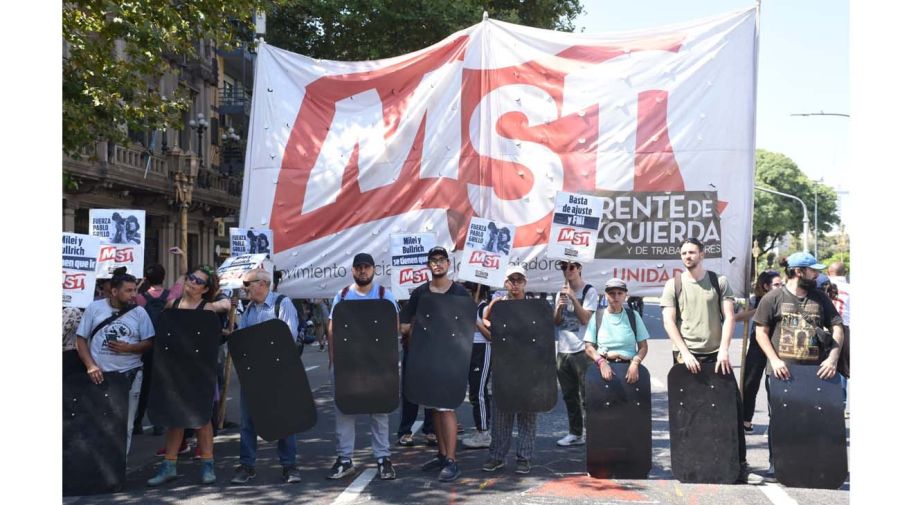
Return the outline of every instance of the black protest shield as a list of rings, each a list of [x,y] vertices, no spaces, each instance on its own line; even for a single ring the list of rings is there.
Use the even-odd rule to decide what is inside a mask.
[[[669,420],[670,426],[672,473],[675,478],[684,483],[704,483],[733,484],[739,476],[739,429],[737,384],[732,374],[724,375],[715,373],[715,363],[701,363],[701,372],[693,374],[682,364],[674,365],[668,375]]]
[[[161,313],[157,325],[157,333],[154,339],[152,383],[150,387],[148,414],[151,421],[155,426],[186,428],[200,428],[211,420],[217,378],[216,373],[217,353],[221,338],[221,326],[217,314],[206,310],[191,310],[167,309]]]
[[[86,373],[66,375],[63,384],[63,494],[67,496],[115,492],[124,484],[126,475],[126,452],[129,380],[123,373],[105,373],[102,384],[94,385]]]
[[[313,397],[305,370],[287,324],[278,318],[235,331],[228,339],[229,350],[241,383],[243,401],[247,401],[247,406],[258,435],[269,442],[311,429],[316,424],[317,418]]]
[[[496,302],[490,310],[493,378],[493,398],[500,412],[546,412],[552,410],[557,401],[557,379],[555,361],[555,336],[551,306],[543,300],[506,300]]]
[[[651,389],[649,371],[643,366],[638,364],[639,374],[637,383],[628,384],[625,379],[630,363],[609,363],[615,376],[609,381],[603,379],[598,368],[592,364],[585,372],[586,418],[586,460],[588,472],[593,478],[646,479],[651,469]]]
[[[471,297],[425,294],[419,301],[412,335],[410,342],[403,387],[405,396],[410,402],[424,406],[451,409],[458,407],[465,397],[468,380],[468,371],[475,328],[476,306]]]
[[[845,420],[843,414],[843,392],[837,375],[828,381],[820,379],[816,376],[818,365],[789,364],[791,379],[784,381],[770,375],[771,424],[769,433],[776,479],[785,486],[809,488],[837,489],[843,485],[848,473]]]
[[[334,307],[332,324],[335,384],[335,400],[338,410],[347,415],[362,414],[389,413],[399,406],[399,367],[397,312],[393,302],[383,300],[343,300]]]

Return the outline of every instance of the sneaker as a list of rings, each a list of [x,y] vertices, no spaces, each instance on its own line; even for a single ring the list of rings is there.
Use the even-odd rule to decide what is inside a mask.
[[[747,426],[747,424],[744,424],[743,427],[744,431],[749,434],[749,433],[753,433],[754,429],[754,428],[751,422],[750,426]]]
[[[438,446],[437,438],[435,434],[434,433],[430,433],[425,436],[426,440],[426,444],[433,447]]]
[[[231,480],[231,484],[241,485],[246,484],[251,480],[256,477],[256,473],[254,468],[244,465],[240,465],[237,469],[234,476]]]
[[[439,475],[439,481],[443,482],[447,482],[454,481],[460,477],[461,473],[455,460],[450,459],[446,459],[446,463]]]
[[[741,464],[740,474],[737,483],[742,484],[747,484],[756,485],[764,483],[763,477],[751,472],[748,464],[745,462]]]
[[[439,454],[432,459],[425,463],[421,468],[422,471],[430,471],[434,470],[443,469],[447,463],[447,459],[445,455],[439,453]]]
[[[520,474],[529,474],[531,470],[531,466],[529,461],[524,459],[517,459],[515,473]]]
[[[146,482],[148,486],[158,486],[177,478],[176,468],[176,464],[168,460],[164,460],[160,466],[157,474]]]
[[[214,470],[214,465],[213,461],[207,461],[202,463],[201,478],[201,483],[205,485],[212,484],[216,482],[216,476]]]
[[[505,466],[505,462],[501,460],[494,459],[490,459],[484,463],[481,469],[486,472],[493,472],[501,469]]]
[[[399,438],[397,443],[399,446],[410,447],[414,446],[414,442],[412,434],[405,434]]]
[[[291,465],[283,467],[283,480],[287,483],[292,484],[301,482],[301,479],[299,471],[295,465]]]
[[[583,436],[577,436],[571,433],[555,442],[560,446],[564,446],[585,445],[585,440]]]
[[[389,458],[385,458],[378,459],[378,473],[381,480],[394,480],[396,477],[396,473]]]
[[[477,431],[477,432],[468,437],[464,438],[461,442],[463,447],[472,449],[483,448],[488,448],[491,443],[491,434],[487,431]]]
[[[332,480],[336,480],[355,473],[356,470],[352,463],[352,460],[348,459],[341,459],[339,456],[331,469],[331,474],[327,478]]]

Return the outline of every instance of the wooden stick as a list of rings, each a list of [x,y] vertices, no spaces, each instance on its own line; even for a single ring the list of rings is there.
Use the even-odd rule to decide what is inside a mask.
[[[224,375],[224,382],[222,391],[220,393],[220,399],[217,414],[217,429],[223,429],[225,418],[225,410],[227,402],[227,394],[230,383],[232,366],[232,358],[229,350],[226,356]],[[229,313],[228,324],[228,329],[233,331],[236,314],[235,307],[232,307]],[[237,290],[234,290],[233,297],[235,300],[237,297]]]

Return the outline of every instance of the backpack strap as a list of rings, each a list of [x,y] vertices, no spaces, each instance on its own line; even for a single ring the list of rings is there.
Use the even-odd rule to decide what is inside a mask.
[[[379,299],[384,299],[385,291],[385,290],[384,286],[380,285],[379,286]]]
[[[278,295],[278,296],[275,301],[274,310],[275,315],[276,319],[280,318],[280,308],[282,301],[287,297],[284,295]]]
[[[583,305],[585,299],[588,292],[593,286],[590,284],[585,284],[582,291],[582,295],[580,301],[581,304]]]
[[[633,309],[628,308],[624,308],[625,311],[635,338],[637,338],[636,317]]]
[[[722,309],[722,295],[720,285],[719,287],[718,277],[716,273],[712,271],[707,271],[712,286],[717,293],[718,307],[720,315],[720,321],[724,322],[725,318],[724,313]]]
[[[177,297],[173,302],[172,308],[177,309],[179,308],[180,303],[182,299],[182,297]]]
[[[338,302],[343,301],[349,292],[350,286],[348,285],[343,288],[340,293]]]
[[[169,293],[169,288],[164,288],[160,296],[154,297],[148,293],[149,291],[144,292],[143,294],[145,301],[155,300],[167,300]]]
[[[104,320],[94,328],[87,340],[90,342],[92,339],[99,331],[101,329],[120,318],[133,309],[138,305],[132,305],[127,307],[123,310],[109,317]]]
[[[679,300],[682,292],[682,274],[676,274],[673,279],[674,281],[674,288],[675,294],[674,298],[676,315],[676,325],[680,328],[682,320],[681,319],[681,313]]]

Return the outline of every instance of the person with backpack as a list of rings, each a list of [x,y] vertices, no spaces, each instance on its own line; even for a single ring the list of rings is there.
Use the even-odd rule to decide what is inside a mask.
[[[155,331],[145,308],[134,305],[134,300],[137,293],[137,282],[135,277],[122,271],[114,274],[110,283],[110,293],[108,298],[92,302],[85,310],[76,332],[76,349],[90,379],[95,384],[103,383],[104,374],[122,374],[129,382],[126,456],[130,449],[132,433],[143,377],[141,355],[151,349]]]
[[[734,294],[726,278],[704,268],[703,263],[705,255],[703,242],[695,238],[685,238],[679,246],[680,255],[685,271],[666,281],[660,301],[665,331],[673,344],[673,360],[675,364],[684,364],[693,375],[701,372],[701,363],[715,363],[714,372],[734,376],[728,355],[735,325]],[[735,387],[735,406],[737,413],[738,450],[740,469],[738,483],[762,484],[762,476],[751,473],[746,458],[746,443],[743,422],[743,408],[739,390]]]
[[[270,320],[279,319],[286,323],[293,339],[297,342],[298,315],[292,302],[284,295],[279,295],[272,291],[272,274],[262,269],[255,269],[244,273],[243,284],[250,301],[240,320],[239,330]],[[240,428],[240,449],[239,466],[231,480],[231,484],[244,485],[256,476],[255,466],[257,451],[257,434],[249,410],[244,391],[242,388],[240,406],[241,417]],[[288,483],[300,483],[301,477],[296,465],[297,455],[297,447],[296,434],[278,440],[277,451],[282,468],[282,479]]]
[[[373,282],[375,273],[373,257],[367,253],[360,253],[354,256],[352,267],[352,275],[354,282],[337,293],[333,301],[327,329],[328,340],[329,369],[334,365],[333,334],[332,320],[335,306],[346,300],[375,300],[382,299],[390,301],[399,314],[396,300],[391,291],[377,283]],[[334,480],[353,475],[356,471],[352,461],[356,436],[355,423],[357,416],[344,414],[335,403],[334,407],[337,456],[328,478]],[[381,414],[369,414],[373,455],[376,460],[379,478],[383,480],[393,480],[397,476],[390,459],[389,414]],[[397,334],[399,334],[399,319],[397,325]]]
[[[625,362],[629,363],[625,379],[628,384],[637,383],[639,376],[639,364],[647,356],[649,334],[639,313],[624,305],[627,298],[627,285],[622,279],[612,278],[605,283],[605,293],[610,306],[601,313],[599,328],[596,319],[596,314],[591,319],[588,325],[585,338],[586,346],[586,354],[598,367],[603,378],[608,381],[615,375],[609,362]]]
[[[566,406],[569,425],[569,433],[557,441],[557,445],[562,446],[584,445],[585,441],[583,432],[584,422],[584,405],[585,399],[584,374],[590,363],[585,353],[585,345],[584,340],[588,323],[599,306],[600,298],[598,291],[582,279],[582,265],[575,261],[559,261],[556,265],[562,272],[565,282],[562,289],[556,296],[554,318],[556,328],[557,350],[557,376]]]
[[[168,302],[165,307],[167,309],[216,311],[213,305],[219,290],[219,281],[215,270],[208,266],[201,266],[187,276],[188,281],[184,284],[182,296]],[[185,427],[177,427],[171,426],[166,429],[165,442],[165,458],[156,475],[147,481],[147,486],[158,486],[176,478],[176,464],[180,448],[184,445]],[[213,429],[211,421],[196,430],[197,444],[202,463],[201,478],[201,484],[213,484],[216,480],[213,462]]]

